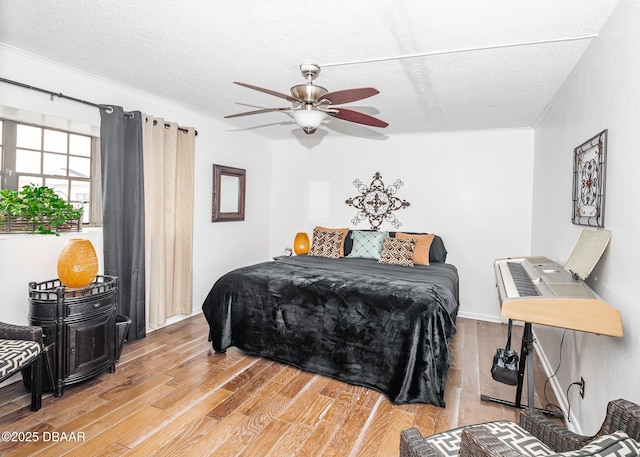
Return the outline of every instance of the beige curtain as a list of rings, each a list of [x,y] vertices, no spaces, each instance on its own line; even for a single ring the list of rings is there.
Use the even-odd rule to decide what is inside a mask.
[[[192,261],[195,129],[186,127],[187,132],[178,129],[178,125],[146,114],[143,133],[144,186],[145,198],[145,237],[146,303],[147,329],[153,329],[165,324],[167,318],[179,314],[192,314]]]

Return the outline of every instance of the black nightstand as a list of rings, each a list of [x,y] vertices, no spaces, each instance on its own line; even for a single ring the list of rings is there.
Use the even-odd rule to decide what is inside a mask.
[[[56,396],[62,395],[64,386],[85,380],[95,376],[106,370],[115,372],[116,344],[116,311],[118,284],[118,278],[111,276],[98,276],[94,282],[87,287],[75,289],[66,289],[58,279],[42,282],[33,282],[29,284],[29,324],[42,327],[45,345],[55,344],[55,348],[49,354],[56,385],[50,386],[54,391]]]

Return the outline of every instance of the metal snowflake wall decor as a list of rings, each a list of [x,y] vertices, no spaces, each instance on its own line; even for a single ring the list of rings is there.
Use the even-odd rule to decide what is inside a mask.
[[[366,187],[357,177],[353,183],[361,195],[347,199],[345,203],[360,210],[351,221],[354,225],[358,225],[359,222],[368,218],[373,230],[378,230],[382,222],[386,220],[395,228],[399,228],[402,224],[392,212],[407,207],[411,204],[394,196],[398,189],[404,184],[400,179],[396,180],[393,184],[385,188],[380,172],[376,172],[370,185]]]
[[[576,148],[574,152],[573,186],[573,212],[572,223],[579,225],[604,227],[604,206],[606,166],[607,134],[607,129],[600,133]]]

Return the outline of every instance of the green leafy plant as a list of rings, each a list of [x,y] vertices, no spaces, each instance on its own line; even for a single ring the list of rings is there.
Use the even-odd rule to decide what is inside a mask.
[[[25,186],[19,191],[7,189],[0,190],[0,226],[6,226],[10,221],[21,220],[25,222],[28,230],[33,233],[46,234],[53,234],[59,236],[57,232],[53,230],[63,226],[69,221],[80,219],[83,209],[74,207],[56,194],[55,190],[49,187],[29,184]]]

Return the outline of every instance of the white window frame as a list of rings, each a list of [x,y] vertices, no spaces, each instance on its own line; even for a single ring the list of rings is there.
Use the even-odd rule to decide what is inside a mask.
[[[2,129],[0,133],[0,144],[2,148],[2,154],[0,158],[0,189],[9,189],[18,190],[19,176],[32,176],[41,179],[46,184],[46,178],[59,178],[79,182],[88,182],[90,186],[88,213],[83,217],[85,226],[94,226],[101,225],[101,208],[99,152],[99,138],[89,134],[18,121],[4,118],[0,118],[2,122]],[[32,173],[16,173],[17,135],[17,125],[21,125],[88,137],[91,141],[90,166],[90,178],[81,178],[69,176],[62,176]],[[68,196],[63,196],[67,201],[73,204],[82,203],[70,200]],[[66,157],[72,156],[67,148]],[[45,152],[41,144],[40,153]]]

